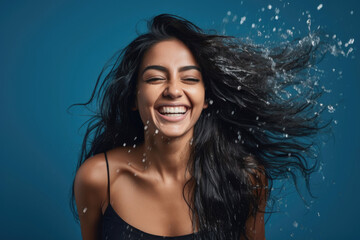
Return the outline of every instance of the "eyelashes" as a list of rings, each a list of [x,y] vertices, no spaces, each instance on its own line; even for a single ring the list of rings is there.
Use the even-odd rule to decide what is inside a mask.
[[[145,81],[145,82],[150,83],[158,81],[166,80],[162,78],[151,78],[146,80]]]
[[[187,81],[196,82],[200,82],[200,80],[195,78],[186,78],[183,80]]]
[[[166,78],[159,78],[155,77],[157,78],[151,78],[144,81],[147,83],[152,83],[161,82],[167,80]],[[193,83],[200,82],[200,79],[194,78],[185,78],[180,80],[183,80],[181,81],[191,82]]]

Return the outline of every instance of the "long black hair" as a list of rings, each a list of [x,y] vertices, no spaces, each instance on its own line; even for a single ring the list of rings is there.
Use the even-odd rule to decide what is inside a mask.
[[[192,176],[193,192],[189,206],[193,213],[193,226],[198,225],[199,233],[194,236],[200,239],[239,239],[246,236],[245,221],[261,210],[259,204],[263,189],[269,199],[273,180],[292,178],[296,185],[298,175],[301,175],[309,187],[309,177],[317,168],[318,160],[310,154],[313,148],[316,134],[328,125],[322,123],[317,102],[323,91],[311,77],[309,69],[325,54],[326,48],[321,39],[316,33],[270,48],[243,41],[233,37],[207,33],[192,23],[180,17],[162,13],[148,22],[148,32],[139,36],[124,49],[116,55],[109,69],[104,68],[98,79],[94,90],[89,101],[80,105],[87,106],[98,99],[98,109],[87,123],[87,127],[77,168],[87,159],[96,154],[127,144],[138,144],[144,141],[144,127],[138,112],[131,109],[134,104],[138,69],[144,53],[154,44],[167,39],[175,38],[181,41],[191,50],[201,70],[205,86],[205,96],[209,107],[204,109],[199,119],[195,125],[191,157],[187,166]],[[74,191],[72,187],[71,206],[74,216],[78,219],[74,199]],[[106,77],[102,77],[107,70]]]

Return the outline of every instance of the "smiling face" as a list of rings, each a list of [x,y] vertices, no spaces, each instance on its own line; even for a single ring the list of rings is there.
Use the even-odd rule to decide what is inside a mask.
[[[145,53],[139,70],[138,79],[136,101],[136,106],[139,111],[142,120],[146,131],[151,134],[157,133],[169,137],[179,137],[188,134],[193,135],[193,128],[199,117],[203,109],[207,107],[205,100],[205,90],[201,72],[190,50],[180,41],[176,39],[170,39],[158,43],[154,45]]]

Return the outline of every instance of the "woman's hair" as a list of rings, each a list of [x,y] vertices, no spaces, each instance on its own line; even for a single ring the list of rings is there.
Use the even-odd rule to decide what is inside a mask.
[[[323,91],[311,77],[310,70],[315,62],[323,56],[326,49],[318,35],[314,34],[269,48],[243,41],[233,37],[206,33],[194,24],[178,16],[163,14],[155,17],[148,23],[148,32],[139,36],[117,55],[110,65],[104,68],[98,79],[94,90],[89,101],[80,105],[87,106],[98,99],[98,109],[87,123],[87,127],[77,168],[89,157],[119,146],[138,144],[144,142],[144,127],[138,112],[132,110],[135,101],[138,70],[144,53],[156,43],[173,38],[180,40],[190,49],[200,67],[205,86],[205,96],[208,106],[202,113],[194,128],[191,157],[187,165],[192,177],[186,184],[193,184],[193,194],[189,206],[193,214],[193,227],[198,220],[199,233],[194,236],[200,239],[240,239],[240,236],[246,237],[245,223],[250,216],[255,216],[259,209],[260,196],[265,192],[268,199],[274,180],[291,178],[297,187],[297,179],[300,174],[305,181],[309,190],[309,176],[317,169],[318,161],[312,154],[317,132],[326,126],[319,118],[321,110],[317,109],[317,100]],[[75,208],[74,191],[72,187],[71,206],[74,216],[78,218]],[[107,75],[101,80],[107,70]]]

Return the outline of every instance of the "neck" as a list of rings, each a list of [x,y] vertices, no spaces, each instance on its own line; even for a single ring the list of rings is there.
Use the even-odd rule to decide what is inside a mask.
[[[143,144],[144,149],[143,149],[146,154],[146,160],[148,168],[149,173],[151,173],[160,181],[167,183],[175,182],[182,181],[180,182],[186,181],[189,177],[188,172],[185,176],[186,171],[186,167],[190,158],[191,146],[193,131],[180,137],[174,138],[170,138],[160,135],[162,134],[151,135],[153,136],[146,135],[144,145]]]

